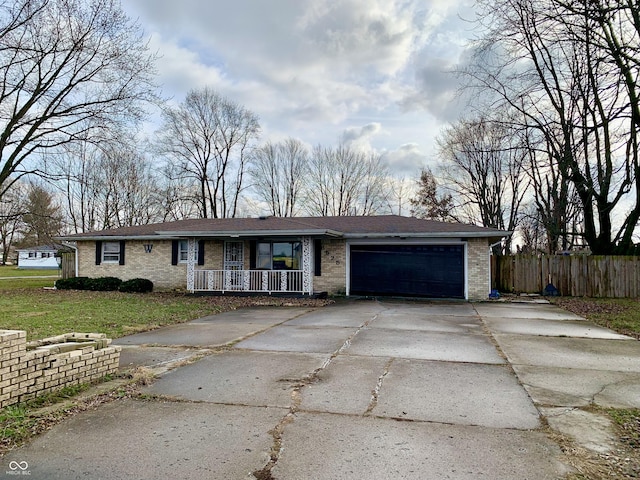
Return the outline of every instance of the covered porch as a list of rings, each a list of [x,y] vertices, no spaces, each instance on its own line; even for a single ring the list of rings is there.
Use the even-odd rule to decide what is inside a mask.
[[[308,236],[298,238],[280,239],[252,239],[247,253],[247,240],[225,240],[222,249],[222,269],[208,269],[198,265],[198,247],[200,239],[194,237],[188,239],[187,259],[187,290],[191,292],[247,293],[281,294],[285,293],[313,295],[313,240]]]

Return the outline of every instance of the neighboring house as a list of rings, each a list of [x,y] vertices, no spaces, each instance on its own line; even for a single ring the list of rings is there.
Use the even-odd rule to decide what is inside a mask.
[[[76,242],[78,276],[115,276],[124,280],[139,277],[150,279],[158,289],[185,288],[190,291],[282,293],[291,292],[309,294],[320,292],[351,295],[389,295],[440,298],[485,299],[490,291],[490,245],[507,236],[510,232],[461,224],[440,222],[392,215],[348,217],[274,217],[219,219],[194,219],[158,224],[122,228],[64,236],[62,240]]]
[[[18,257],[18,269],[59,269],[58,259],[56,256],[61,247],[57,245],[45,245],[41,246],[33,247],[22,249],[17,249]]]

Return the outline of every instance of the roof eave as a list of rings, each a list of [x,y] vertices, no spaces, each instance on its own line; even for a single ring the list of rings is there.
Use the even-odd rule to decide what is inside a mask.
[[[311,236],[334,237],[341,237],[345,235],[341,232],[329,229],[286,230],[266,230],[234,231],[168,231],[156,232],[160,235],[169,235],[173,237],[184,237],[233,238],[262,237],[274,237]]]
[[[344,237],[349,239],[358,238],[504,238],[509,236],[514,232],[506,231],[505,232],[497,231],[495,232],[421,232],[401,233],[397,232],[391,233],[355,233],[345,234]]]

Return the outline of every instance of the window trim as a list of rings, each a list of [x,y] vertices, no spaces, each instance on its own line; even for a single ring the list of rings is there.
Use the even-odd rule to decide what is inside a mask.
[[[178,240],[177,249],[177,264],[188,264],[188,244],[189,240]],[[194,260],[196,264],[199,264],[198,259],[199,259],[200,243],[198,240],[195,245]],[[184,260],[182,257],[184,253]],[[182,248],[183,244],[185,248]]]
[[[255,268],[258,270],[274,270],[273,263],[273,252],[274,244],[288,243],[289,245],[298,244],[300,252],[299,264],[297,269],[292,268],[276,269],[276,271],[297,271],[302,270],[302,240],[261,240],[256,242],[256,261]],[[269,268],[266,267],[266,262],[264,262],[265,266],[261,266],[261,258],[265,261],[267,256],[266,251],[261,256],[260,251],[260,245],[269,245]],[[292,246],[292,253],[296,250]]]
[[[121,242],[115,241],[103,241],[102,244],[102,248],[101,263],[110,264],[121,264],[122,247]],[[112,246],[117,245],[117,252],[115,250],[108,252],[107,249],[108,246]],[[107,255],[113,257],[107,260]]]

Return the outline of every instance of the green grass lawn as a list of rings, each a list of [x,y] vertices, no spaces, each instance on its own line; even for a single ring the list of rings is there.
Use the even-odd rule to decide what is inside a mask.
[[[6,265],[2,265],[0,268],[0,282],[4,279],[9,279],[14,277],[37,276],[49,276],[60,277],[60,269],[19,269],[15,266]]]
[[[25,280],[30,287],[6,288],[0,283],[0,329],[13,329],[26,330],[28,341],[73,331],[105,333],[109,339],[170,324],[182,322],[219,312],[222,308],[213,304],[207,299],[175,294],[129,294],[117,292],[101,292],[54,290],[45,290],[37,287],[37,282]]]
[[[552,300],[555,304],[565,309],[582,316],[600,325],[613,330],[619,333],[632,336],[640,340],[640,299],[589,298],[565,297],[558,297]]]
[[[184,322],[223,311],[256,304],[277,306],[294,301],[275,297],[231,297],[197,296],[181,293],[158,293],[140,294],[116,292],[101,292],[52,289],[55,279],[15,278],[0,280],[0,329],[26,330],[28,341],[71,332],[104,333],[110,339],[167,325]],[[324,300],[300,299],[298,304],[322,306]]]

